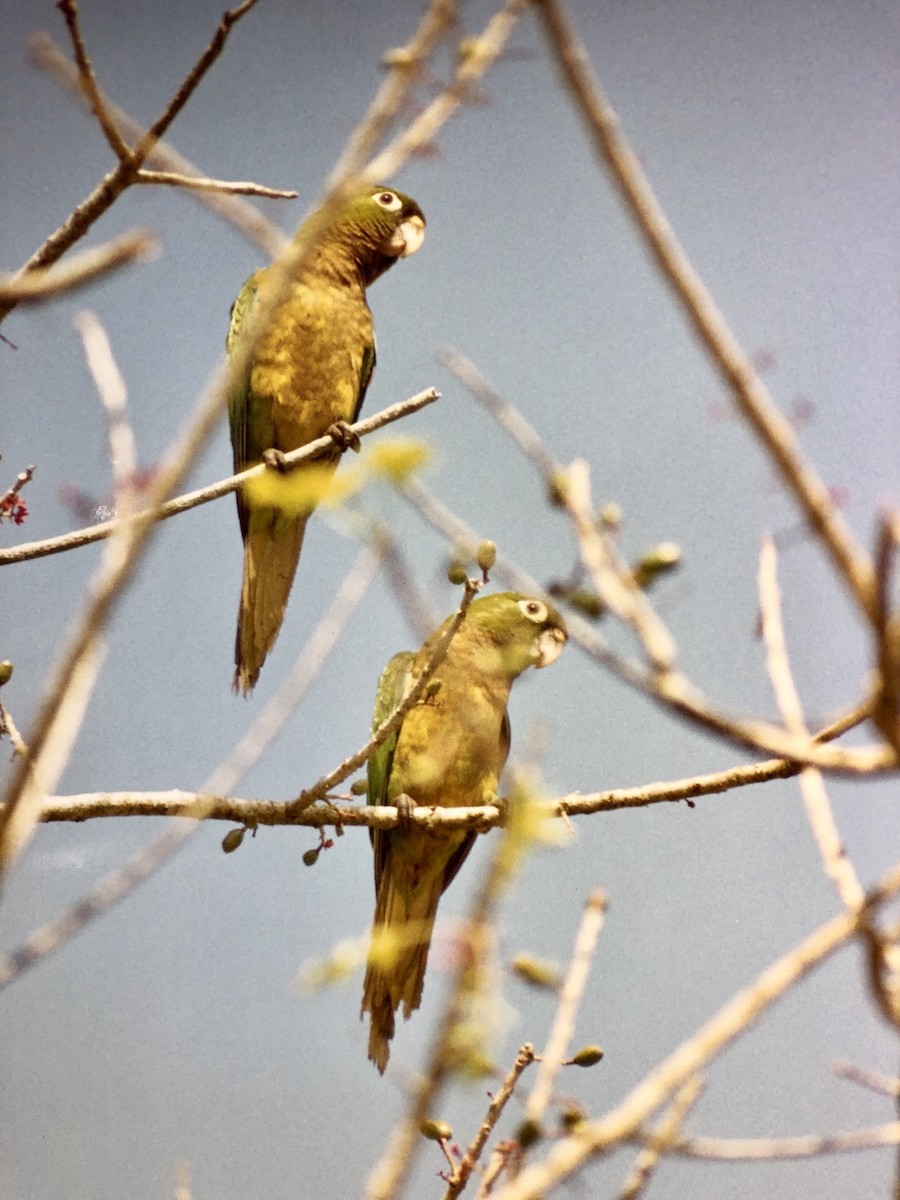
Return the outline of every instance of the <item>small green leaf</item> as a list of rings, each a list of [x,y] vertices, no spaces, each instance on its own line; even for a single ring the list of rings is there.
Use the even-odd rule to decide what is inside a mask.
[[[422,1121],[419,1127],[419,1131],[425,1138],[439,1142],[451,1139],[453,1135],[452,1127],[445,1121],[441,1120],[427,1119]]]
[[[226,854],[235,852],[241,845],[245,835],[246,828],[242,826],[228,831],[222,839],[222,849]]]
[[[574,1065],[581,1067],[590,1067],[600,1062],[604,1056],[604,1052],[599,1046],[593,1045],[589,1045],[584,1047],[575,1054],[570,1061]]]
[[[486,573],[492,569],[496,561],[496,555],[497,551],[495,543],[486,539],[480,543],[477,549],[476,559],[479,569]]]
[[[540,1123],[533,1119],[527,1119],[520,1124],[516,1135],[516,1139],[523,1150],[531,1147],[544,1137],[544,1132]]]
[[[528,953],[521,953],[514,958],[510,965],[512,970],[524,982],[534,987],[555,990],[560,986],[562,979],[560,971],[557,965],[551,962],[540,959]]]

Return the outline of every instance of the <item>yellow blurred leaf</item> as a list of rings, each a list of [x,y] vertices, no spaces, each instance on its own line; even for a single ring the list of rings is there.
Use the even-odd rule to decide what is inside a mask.
[[[332,465],[313,465],[282,474],[269,470],[244,484],[243,492],[251,507],[276,507],[288,517],[297,517],[307,514],[320,504],[336,506],[362,486],[362,473],[351,465],[337,473]]]
[[[422,440],[406,437],[385,438],[371,446],[366,456],[366,465],[373,476],[381,476],[398,485],[402,485],[428,462],[432,456],[432,451],[428,444]]]

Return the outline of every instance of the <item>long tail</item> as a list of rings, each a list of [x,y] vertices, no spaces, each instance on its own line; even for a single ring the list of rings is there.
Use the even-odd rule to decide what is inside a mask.
[[[360,1014],[370,1013],[368,1056],[382,1075],[389,1060],[390,1042],[395,1032],[395,1013],[402,1003],[404,1019],[408,1019],[421,1002],[431,937],[441,890],[441,876],[425,882],[407,898],[395,886],[389,870],[382,875],[378,892]]]
[[[233,690],[247,695],[256,683],[263,664],[278,635],[282,622],[301,551],[307,517],[288,522],[274,514],[271,523],[258,524],[259,515],[255,514],[245,541],[243,577],[235,646],[235,669]]]

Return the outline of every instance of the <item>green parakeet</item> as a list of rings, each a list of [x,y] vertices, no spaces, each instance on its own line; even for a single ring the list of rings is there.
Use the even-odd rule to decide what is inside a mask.
[[[229,398],[229,415],[235,472],[260,462],[268,450],[285,453],[357,419],[376,361],[372,315],[366,300],[366,288],[397,261],[418,251],[424,238],[425,218],[416,201],[394,189],[373,186],[349,201],[333,219],[310,264],[294,284],[256,348],[245,376]],[[236,637],[234,690],[247,694],[256,682],[263,663],[279,632],[298,561],[309,511],[291,511],[258,502],[239,492],[237,502],[244,547],[243,580]],[[233,307],[226,347],[232,352],[254,307],[272,285],[271,268],[264,268],[248,278]],[[317,461],[317,467],[337,465],[338,454]],[[297,241],[306,237],[314,216],[297,231]]]
[[[469,806],[493,803],[511,740],[507,704],[511,684],[528,666],[543,667],[555,662],[567,638],[565,624],[557,609],[532,596],[507,591],[474,600],[433,679],[439,686],[406,714],[398,731],[379,747],[368,763],[368,803],[431,806]],[[377,901],[360,1015],[370,1014],[368,1056],[383,1074],[388,1060],[396,1010],[403,1004],[405,1019],[420,1005],[432,929],[440,896],[453,879],[474,844],[474,831],[433,834],[421,828],[399,826],[389,831],[372,831]],[[408,692],[446,626],[446,621],[418,651],[395,654],[380,678],[372,729],[383,723]]]

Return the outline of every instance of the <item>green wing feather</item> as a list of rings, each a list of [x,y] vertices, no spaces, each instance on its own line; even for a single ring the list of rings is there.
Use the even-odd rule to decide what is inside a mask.
[[[372,729],[373,733],[389,718],[403,700],[409,686],[411,669],[415,656],[414,652],[404,651],[394,655],[382,673],[378,685],[373,713]],[[368,761],[368,787],[367,804],[387,804],[388,789],[394,754],[400,730],[399,728],[380,744]],[[383,831],[370,829],[370,838],[374,852],[374,865],[376,892],[384,865],[389,840]]]
[[[228,412],[235,474],[259,461],[264,451],[274,445],[274,429],[270,405],[254,405],[250,387],[249,364],[245,376],[228,396]],[[230,324],[226,342],[227,351],[230,355],[237,344],[247,320],[254,309],[264,269],[254,273],[245,282],[232,307]],[[237,503],[242,535],[246,541],[249,521],[249,510],[242,494],[237,492]]]

